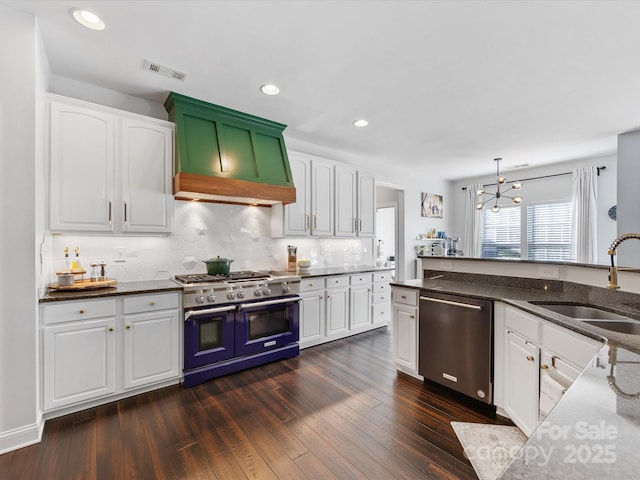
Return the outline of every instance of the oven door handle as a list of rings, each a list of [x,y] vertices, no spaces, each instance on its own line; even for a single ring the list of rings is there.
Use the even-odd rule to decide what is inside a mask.
[[[252,303],[244,303],[239,305],[238,310],[240,311],[248,308],[274,305],[288,303],[297,302],[302,299],[299,295],[290,297],[279,299],[265,301]]]
[[[184,316],[184,320],[186,321],[193,316],[205,315],[208,314],[226,312],[234,310],[237,308],[233,305],[229,305],[229,306],[214,308],[199,310],[189,310],[185,312]]]

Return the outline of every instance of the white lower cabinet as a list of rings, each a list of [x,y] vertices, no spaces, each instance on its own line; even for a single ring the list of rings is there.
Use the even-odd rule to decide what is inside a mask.
[[[507,355],[505,366],[506,389],[505,394],[505,410],[513,422],[528,436],[536,429],[538,422],[539,398],[539,387],[540,375],[539,371],[540,359],[540,348],[511,331],[507,330],[505,341],[507,348]]]
[[[503,409],[515,424],[528,436],[537,428],[540,416],[540,396],[541,372],[544,371],[567,389],[604,345],[600,342],[508,305],[501,304],[495,311],[496,334],[495,339],[495,391],[496,406]]]
[[[115,393],[115,316],[101,319],[89,320],[79,323],[64,324],[43,328],[44,366],[44,407],[45,411]]]
[[[42,333],[43,409],[45,413],[65,407],[76,406],[101,399],[105,402],[115,395],[125,396],[127,391],[135,392],[147,387],[167,381],[178,380],[180,375],[180,296],[178,292],[136,295],[105,299],[69,301],[44,304],[41,309]]]
[[[373,274],[369,272],[357,274],[302,278],[300,286],[300,348],[305,348],[370,330],[387,325],[386,321],[376,321],[374,305],[375,300],[374,293]]]
[[[348,286],[349,276],[341,276],[339,277],[331,277],[327,278],[326,301],[326,337],[338,336],[349,331],[349,290]]]
[[[383,326],[389,324],[391,320],[391,289],[390,282],[393,276],[393,271],[384,271],[382,272],[377,272],[373,274],[373,279],[371,299],[372,307],[372,312],[371,321],[374,326]]]
[[[301,282],[301,297],[299,313],[300,347],[302,348],[318,344],[324,342],[325,330],[325,306],[326,302],[325,297],[324,278],[307,280],[303,279]]]
[[[369,273],[350,275],[350,324],[349,326],[351,330],[366,329],[371,325],[371,304],[372,282],[372,274]]]
[[[124,372],[123,385],[125,389],[133,388],[173,378],[179,375],[179,333],[176,327],[179,323],[179,310],[165,311],[124,316],[124,341],[123,360]]]
[[[393,352],[393,356],[397,369],[417,378],[423,378],[418,374],[419,334],[418,307],[418,298],[419,294],[418,290],[392,287],[392,297],[393,325],[392,330]]]

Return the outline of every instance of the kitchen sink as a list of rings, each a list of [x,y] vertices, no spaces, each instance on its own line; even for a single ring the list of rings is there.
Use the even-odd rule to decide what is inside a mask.
[[[640,322],[618,314],[595,307],[582,305],[575,303],[552,303],[532,301],[530,303],[543,308],[569,317],[583,322],[593,326],[620,333],[640,335]]]
[[[581,305],[576,303],[551,303],[532,301],[530,303],[543,308],[575,319],[586,320],[620,320],[629,321],[629,318],[624,316],[594,307]]]
[[[627,334],[640,335],[640,322],[630,320],[624,321],[591,320],[586,320],[583,322],[591,325],[608,330]]]

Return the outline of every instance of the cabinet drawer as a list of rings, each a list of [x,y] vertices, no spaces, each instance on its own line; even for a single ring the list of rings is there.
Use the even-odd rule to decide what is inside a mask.
[[[389,283],[374,283],[373,286],[373,292],[376,293],[391,292],[391,287]]]
[[[330,288],[348,286],[349,284],[349,276],[331,276],[333,277],[328,277],[326,281],[326,288]]]
[[[391,303],[380,303],[372,306],[372,324],[388,323],[391,317]]]
[[[116,313],[116,301],[113,297],[109,299],[101,299],[63,302],[55,303],[43,306],[43,324],[52,324],[105,317],[113,317]]]
[[[410,289],[394,288],[393,291],[393,302],[398,303],[416,306],[418,305],[418,301],[419,291]],[[374,294],[379,292],[374,291]]]
[[[165,293],[149,294],[125,297],[123,301],[123,312],[125,315],[134,313],[170,309],[174,309],[179,307],[179,293],[175,292]]]
[[[392,277],[392,271],[387,271],[383,272],[377,272],[373,274],[373,281],[376,282],[390,282]]]
[[[314,278],[302,279],[300,283],[300,290],[301,292],[317,290],[324,289],[325,287],[325,277],[316,277]]]
[[[604,345],[596,340],[592,339],[558,326],[554,326],[544,323],[542,326],[542,344],[544,349],[556,355],[560,358],[582,369],[586,367],[600,349]]]
[[[513,330],[519,334],[538,344],[540,343],[540,335],[541,321],[537,318],[518,309],[507,306],[505,310],[506,317],[505,322],[507,329]]]
[[[372,282],[372,274],[368,273],[352,275],[350,277],[350,285],[356,285],[367,284]]]
[[[379,303],[390,303],[391,297],[391,291],[387,291],[385,292],[374,292],[372,295],[372,303],[376,304]]]

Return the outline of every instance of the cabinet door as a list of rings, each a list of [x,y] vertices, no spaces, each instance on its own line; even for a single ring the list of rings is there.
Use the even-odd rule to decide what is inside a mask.
[[[172,229],[172,212],[173,208],[172,187],[172,151],[173,129],[136,119],[122,118],[121,123],[120,153],[121,157],[122,201],[118,217],[123,231],[141,233],[169,233]]]
[[[372,175],[361,172],[358,172],[358,235],[365,237],[375,237],[376,201],[376,186],[375,179]]]
[[[528,436],[536,429],[538,422],[539,401],[540,351],[539,347],[525,340],[510,330],[506,330],[505,344],[505,410],[516,425]]]
[[[179,375],[179,314],[177,310],[170,310],[158,312],[124,316],[124,350],[123,354],[124,376],[124,389],[132,388],[176,377]]]
[[[371,324],[371,310],[370,305],[371,293],[371,289],[370,285],[351,287],[350,300],[350,329],[357,329],[361,327],[365,327]]]
[[[396,365],[400,366],[416,374],[418,369],[418,323],[417,308],[415,308],[399,305],[393,305],[393,354]]]
[[[115,393],[115,318],[107,318],[99,320],[52,326],[43,328],[44,404],[45,411]]]
[[[342,289],[333,289],[327,290],[327,305],[326,309],[327,315],[326,321],[327,327],[327,336],[328,336],[348,331],[348,321],[349,307],[348,288]]]
[[[49,205],[49,228],[53,231],[80,231],[109,232],[114,230],[112,218],[113,213],[114,153],[114,115],[62,102],[50,100],[49,149],[50,200]]]
[[[302,299],[300,303],[300,348],[317,343],[324,337],[324,330],[323,326],[325,315],[325,300],[323,291],[315,291],[313,292],[306,292],[302,295]]]
[[[342,166],[335,166],[335,236],[342,237],[351,237],[356,236],[357,210],[356,211],[357,175],[357,170]]]
[[[290,158],[290,166],[294,181],[296,190],[296,202],[285,206],[284,209],[284,235],[309,235],[310,231],[310,218],[311,204],[310,200],[311,190],[311,161],[307,159],[297,157],[294,153]]]
[[[332,164],[315,160],[312,161],[311,211],[311,219],[310,219],[312,235],[325,236],[329,236],[333,235],[334,220],[334,173]]]

